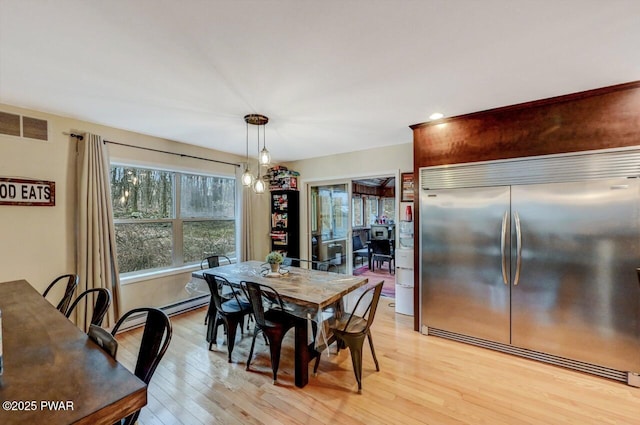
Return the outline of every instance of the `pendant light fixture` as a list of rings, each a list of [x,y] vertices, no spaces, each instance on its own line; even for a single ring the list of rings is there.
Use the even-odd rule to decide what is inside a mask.
[[[258,159],[259,160],[259,164],[263,166],[267,166],[270,165],[271,161],[271,157],[269,152],[266,148],[266,128],[263,127],[263,149],[260,151]]]
[[[242,174],[241,181],[244,187],[251,187],[254,181],[254,177],[251,173],[249,167],[249,158],[248,154],[249,144],[249,135],[248,137],[249,132],[248,128],[249,124],[245,116],[246,126],[246,160],[244,173]]]
[[[261,176],[260,167],[262,165],[268,165],[270,162],[270,155],[266,147],[266,140],[264,134],[265,133],[264,128],[268,121],[268,117],[260,114],[249,114],[244,117],[245,121],[247,124],[247,147],[248,145],[248,124],[256,125],[258,128],[257,146],[258,150],[258,172],[257,176],[253,182],[253,188],[254,192],[260,194],[265,192],[266,187],[264,181]],[[263,128],[263,150],[260,152],[260,139],[259,135],[261,125]],[[263,157],[267,159],[267,163],[262,163]],[[244,173],[243,175],[243,185],[244,183]],[[248,146],[247,151],[248,153]]]

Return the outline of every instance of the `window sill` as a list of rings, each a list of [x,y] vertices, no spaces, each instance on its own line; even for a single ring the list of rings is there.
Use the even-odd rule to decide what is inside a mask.
[[[180,267],[155,271],[145,272],[127,276],[123,277],[120,277],[120,281],[121,285],[126,285],[160,278],[170,276],[191,272],[200,269],[199,265],[195,265],[191,264]]]
[[[167,269],[145,272],[137,273],[120,277],[120,284],[125,285],[147,281],[169,276],[192,272],[200,269],[200,264],[189,264],[184,266]],[[226,265],[226,261],[222,260],[220,265]],[[231,263],[235,262],[237,258],[231,258]]]

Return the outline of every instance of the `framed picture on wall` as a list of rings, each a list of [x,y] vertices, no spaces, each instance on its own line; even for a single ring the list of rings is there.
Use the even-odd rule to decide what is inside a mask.
[[[414,182],[414,173],[401,173],[401,202],[413,202],[414,200],[415,187]]]

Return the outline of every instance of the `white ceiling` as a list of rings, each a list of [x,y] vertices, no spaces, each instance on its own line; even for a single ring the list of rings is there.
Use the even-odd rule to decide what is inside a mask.
[[[268,115],[266,142],[276,161],[286,161],[412,142],[411,124],[427,121],[434,110],[451,116],[640,79],[640,0],[279,0],[234,1],[212,0],[0,0],[0,102],[244,155],[246,131],[243,116],[251,112]],[[251,154],[256,152],[255,126],[251,136]]]

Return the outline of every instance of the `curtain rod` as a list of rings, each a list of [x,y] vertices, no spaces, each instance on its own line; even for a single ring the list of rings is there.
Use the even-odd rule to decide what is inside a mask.
[[[240,167],[241,165],[237,163],[233,163],[219,160],[201,157],[167,151],[145,147],[138,146],[117,142],[107,140],[103,140],[103,143],[113,144],[138,149],[173,155],[188,158],[195,159],[212,162],[224,164],[236,167]],[[79,134],[65,132],[64,134],[82,141],[85,137]]]

